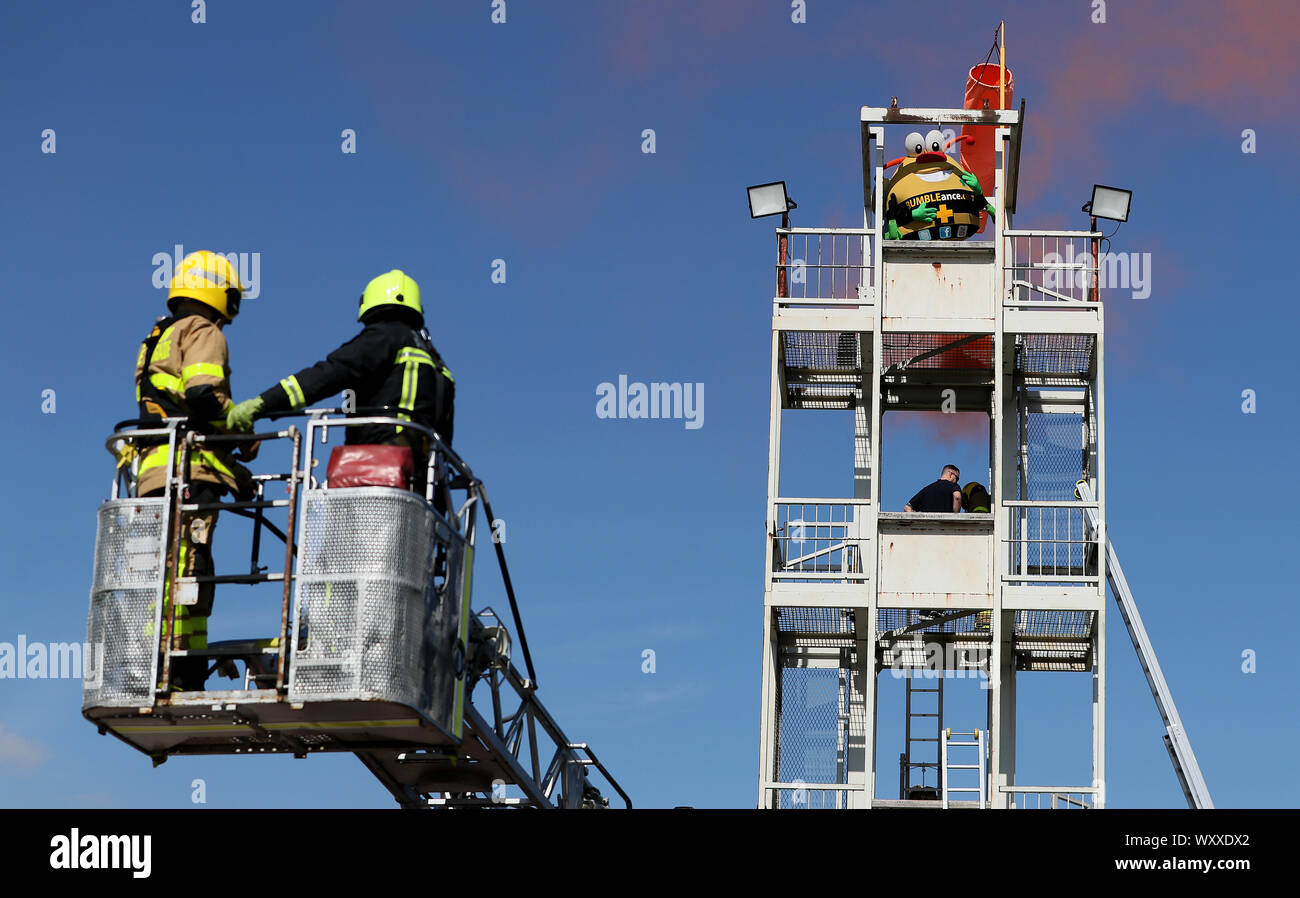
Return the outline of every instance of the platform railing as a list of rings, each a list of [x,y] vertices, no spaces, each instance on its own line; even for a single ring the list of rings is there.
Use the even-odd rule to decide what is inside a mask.
[[[480,483],[466,463],[446,445],[434,430],[404,418],[397,418],[386,410],[375,410],[375,414],[356,414],[344,415],[333,409],[306,411],[310,418],[306,426],[307,436],[303,469],[307,476],[306,487],[308,491],[321,488],[325,482],[313,474],[320,464],[316,455],[317,447],[328,445],[330,428],[348,428],[366,426],[395,426],[420,435],[426,440],[429,452],[423,477],[425,500],[433,504],[439,516],[448,524],[463,533],[470,533]],[[454,506],[453,490],[464,490],[464,500],[458,508]]]
[[[1099,541],[1096,533],[1088,526],[1084,508],[1099,509],[1098,503],[1055,501],[1004,500],[1000,503],[1009,521],[1003,539],[1006,563],[1003,581],[1014,584],[1035,584],[1095,586],[1100,583],[1098,564]]]
[[[875,229],[849,228],[777,228],[778,254],[776,268],[777,305],[781,307],[847,307],[870,306],[874,301],[873,241],[878,238]]]
[[[172,659],[200,655],[211,665],[209,676],[225,662],[223,652],[250,665],[244,674],[244,685],[271,688],[279,695],[287,693],[295,611],[293,597],[300,486],[312,492],[325,486],[324,480],[314,476],[316,446],[328,442],[329,428],[374,425],[399,426],[421,435],[430,447],[424,499],[444,523],[472,546],[475,509],[487,494],[466,463],[430,429],[395,415],[397,410],[383,408],[368,416],[344,415],[337,409],[316,409],[272,417],[308,417],[305,451],[302,431],[296,426],[254,433],[216,433],[191,430],[187,418],[119,421],[105,445],[118,459],[110,492],[110,502],[132,504],[136,496],[141,460],[149,450],[166,452],[170,462],[160,495],[137,504],[159,507],[163,516],[156,526],[159,537],[151,550],[158,556],[151,565],[159,574],[151,603],[154,619],[150,630],[159,653],[151,671],[155,703],[170,703]],[[256,640],[187,649],[173,648],[173,639],[160,639],[160,633],[176,633],[180,608],[194,601],[198,590],[224,584],[251,585],[276,582],[281,588],[278,631]],[[289,461],[282,471],[248,476],[244,494],[206,503],[193,502],[189,495],[191,462],[200,451],[229,451],[236,447],[271,443],[280,439],[290,442]],[[247,518],[253,522],[250,555],[246,571],[215,571],[182,577],[180,528],[189,515],[204,511]],[[284,545],[283,568],[269,571],[261,562],[263,536],[271,535]],[[531,659],[511,595],[519,637],[531,675]],[[285,483],[284,498],[268,495],[271,484]],[[272,510],[284,514],[283,529],[267,516]],[[453,488],[465,497],[458,505],[452,495]],[[133,556],[142,552],[140,546],[131,546]],[[273,658],[274,672],[264,668]]]
[[[1054,230],[1005,230],[1004,235],[1005,307],[1019,309],[1092,309],[1101,301],[1101,288],[1097,250],[1102,233],[1094,231]]]
[[[787,498],[776,498],[770,512],[773,565],[771,579],[776,581],[861,582],[870,578],[865,561],[869,540],[867,517],[870,502],[865,500]]]
[[[780,782],[769,782],[764,785],[769,808],[793,810],[810,809],[844,809],[849,807],[851,794],[857,792],[865,794],[865,789],[862,785],[822,783]]]
[[[146,453],[166,446],[168,462],[161,500],[166,514],[158,542],[160,580],[153,602],[154,618],[150,632],[160,642],[158,659],[151,675],[157,702],[168,703],[171,692],[171,659],[198,654],[217,664],[215,648],[175,649],[173,645],[180,608],[196,600],[199,589],[223,583],[251,584],[282,582],[280,629],[276,637],[265,640],[275,656],[274,689],[282,694],[287,680],[286,658],[293,546],[285,535],[293,532],[299,474],[300,433],[296,428],[260,433],[238,434],[203,433],[187,429],[187,418],[171,418],[159,422],[141,419],[119,422],[105,444],[118,460],[110,493],[110,502],[128,501],[136,497],[140,463]],[[286,438],[292,445],[287,473],[250,476],[246,493],[224,502],[194,503],[188,493],[191,460],[198,451],[251,445]],[[180,553],[182,524],[188,514],[206,511],[227,513],[251,519],[254,527],[247,573],[208,573],[182,577]],[[283,569],[275,573],[260,564],[261,544],[264,530],[285,542]],[[287,508],[288,522],[283,531],[265,516],[270,509]],[[287,482],[287,499],[267,498],[266,487],[275,481]],[[170,637],[159,638],[164,630]]]
[[[1096,805],[1097,787],[1059,786],[1004,786],[999,790],[1010,797],[1012,809],[1093,809]]]

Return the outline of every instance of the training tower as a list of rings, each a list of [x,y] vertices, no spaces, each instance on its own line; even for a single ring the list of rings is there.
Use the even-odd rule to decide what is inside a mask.
[[[1108,574],[1105,483],[1103,305],[1098,280],[1098,230],[1013,230],[1024,105],[1017,109],[861,108],[864,227],[860,228],[777,228],[776,296],[773,301],[759,807],[1099,807],[1105,807],[1106,585]],[[882,240],[886,149],[900,150],[904,133],[972,127],[995,147],[993,183],[982,185],[995,210],[984,231],[965,241]],[[990,513],[923,514],[882,507],[882,435],[902,411],[985,412],[989,417],[988,470],[962,472],[962,480],[986,483],[993,497]],[[1017,680],[1066,671],[1091,672],[1091,776],[1023,785],[1016,780]],[[844,493],[819,499],[787,494],[782,485],[784,436],[821,409],[853,410],[852,446],[844,445]],[[1204,787],[1162,678],[1126,587],[1115,592],[1165,719],[1171,755],[1190,802]],[[945,676],[987,693],[985,721],[956,720],[967,732],[954,733],[943,718]],[[881,745],[878,704],[886,687],[905,692],[905,719],[899,741]],[[921,680],[915,675],[928,666],[946,674]],[[787,452],[785,474],[801,462]]]

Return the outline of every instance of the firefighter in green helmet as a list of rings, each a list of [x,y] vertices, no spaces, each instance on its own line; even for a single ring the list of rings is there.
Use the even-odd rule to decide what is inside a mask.
[[[256,418],[279,412],[298,410],[347,389],[354,390],[357,410],[391,407],[396,410],[392,416],[430,427],[449,447],[453,436],[454,379],[426,332],[419,285],[401,270],[393,270],[372,279],[361,295],[357,318],[365,326],[360,333],[315,364],[286,377],[257,396],[232,406],[225,420],[229,430],[250,431]],[[400,425],[362,425],[346,428],[346,444],[410,446],[414,458],[415,488],[421,487],[431,447],[424,436]]]

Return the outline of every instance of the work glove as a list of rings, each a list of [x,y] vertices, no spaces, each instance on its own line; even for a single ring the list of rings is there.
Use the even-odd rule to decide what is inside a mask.
[[[924,221],[931,223],[935,221],[937,217],[937,211],[928,204],[922,204],[912,209],[912,217],[914,221]]]
[[[263,398],[256,397],[231,406],[228,410],[226,420],[226,429],[233,432],[252,432],[255,418],[262,408],[264,403]]]

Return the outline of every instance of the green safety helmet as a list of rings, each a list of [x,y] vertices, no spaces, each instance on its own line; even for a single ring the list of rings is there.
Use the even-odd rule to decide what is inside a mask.
[[[360,298],[358,314],[358,322],[368,312],[376,308],[389,305],[411,309],[423,316],[419,285],[402,271],[396,269],[376,277],[369,282]]]

